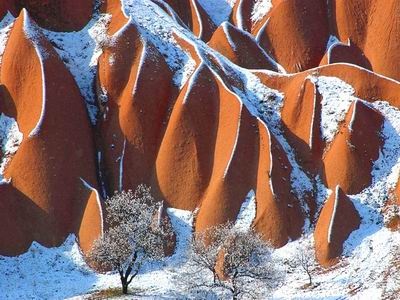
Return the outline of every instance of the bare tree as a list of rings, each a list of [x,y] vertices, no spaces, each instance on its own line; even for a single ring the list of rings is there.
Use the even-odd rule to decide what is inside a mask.
[[[130,191],[117,193],[106,201],[106,220],[109,228],[100,238],[96,240],[89,254],[89,259],[93,261],[98,267],[104,270],[118,271],[120,276],[122,287],[122,293],[127,294],[128,290],[128,286],[140,271],[144,262],[152,260],[159,260],[165,257],[164,245],[173,235],[172,229],[169,222],[162,221],[160,211],[162,207],[162,202],[156,202],[150,192],[150,189],[144,185],[139,185],[135,192]]]
[[[312,276],[312,272],[314,269],[316,265],[315,253],[313,245],[310,241],[303,241],[296,249],[293,259],[291,263],[291,267],[303,269],[302,270],[307,274],[309,282],[309,286],[313,286]]]
[[[281,282],[282,278],[282,273],[278,271],[271,257],[271,250],[267,243],[252,229],[244,231],[234,227],[231,223],[215,226],[204,232],[195,233],[192,243],[188,253],[188,263],[177,275],[174,281],[180,283],[187,292],[199,291],[203,293],[200,297],[205,297],[204,293],[214,292],[215,293],[221,292],[230,294],[232,299],[246,298],[247,299],[251,298],[258,299],[263,297]]]

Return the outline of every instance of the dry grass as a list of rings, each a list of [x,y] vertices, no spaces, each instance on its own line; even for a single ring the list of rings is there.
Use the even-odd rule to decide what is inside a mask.
[[[136,288],[131,288],[128,290],[128,294],[124,294],[123,295],[122,290],[119,286],[118,288],[111,288],[104,290],[96,291],[84,298],[84,299],[89,300],[100,300],[118,298],[128,297],[130,298],[134,296],[138,296],[138,298],[143,291],[143,290]]]

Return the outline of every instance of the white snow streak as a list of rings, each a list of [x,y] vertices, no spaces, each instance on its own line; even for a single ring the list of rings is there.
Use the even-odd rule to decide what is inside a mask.
[[[123,165],[125,153],[126,143],[126,139],[125,137],[122,150],[121,155],[119,158],[119,191],[122,191],[123,189]]]
[[[313,112],[310,127],[309,142],[309,146],[312,151],[313,143],[313,135],[314,123],[316,111],[316,107],[317,103],[316,104],[317,98],[317,93],[316,86],[317,85],[313,84],[314,92],[313,97]]]
[[[356,117],[356,113],[358,101],[357,99],[352,103],[354,103],[353,105],[353,109],[351,119],[349,125],[348,123],[348,128],[350,132],[353,130],[353,125]]]
[[[337,211],[337,209],[339,198],[339,186],[336,186],[335,192],[335,196],[333,209],[329,225],[328,231],[328,235],[327,240],[328,238],[328,243],[331,243],[332,233],[333,226],[334,224]]]
[[[195,10],[196,14],[196,15],[200,29],[198,35],[196,36],[200,39],[203,33],[203,28],[201,16],[199,12],[196,4],[194,0],[190,0]]]
[[[254,3],[254,4],[251,15],[251,19],[253,23],[255,23],[259,21],[265,16],[269,13],[268,12],[272,9],[272,0],[256,0]]]
[[[197,78],[201,70],[204,66],[202,62],[190,78],[186,92],[182,103],[184,105],[187,103],[189,96],[193,88]]]
[[[240,105],[239,116],[238,115],[237,127],[234,144],[232,150],[230,157],[223,175],[223,178],[225,178],[228,172],[233,159],[234,155],[236,151],[238,141],[240,132],[241,122],[241,116],[243,107],[243,103],[240,101],[239,100]]]
[[[41,45],[42,34],[37,26],[32,23],[26,9],[23,9],[24,22],[23,27],[24,32],[26,36],[32,43],[36,52],[40,65],[41,69],[42,91],[42,98],[41,113],[37,122],[34,128],[30,131],[29,137],[33,137],[37,135],[41,128],[44,118],[46,110],[46,85],[45,81],[46,81],[44,69],[44,60],[46,60],[49,54],[46,51]]]
[[[96,198],[96,202],[99,210],[101,222],[101,233],[103,233],[104,227],[103,229],[104,224],[103,215],[102,207],[100,197],[98,191],[87,182],[84,179],[80,178],[80,179],[86,188],[94,192],[95,192]]]

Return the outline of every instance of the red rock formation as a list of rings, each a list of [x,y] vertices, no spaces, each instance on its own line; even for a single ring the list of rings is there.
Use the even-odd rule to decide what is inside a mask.
[[[218,30],[197,0],[155,0],[146,7],[158,14],[160,6],[176,24],[169,32],[160,30],[160,37],[151,36],[154,32],[144,32],[147,16],[126,17],[118,0],[103,1],[100,12],[112,15],[98,62],[96,89],[100,114],[95,130],[90,127],[84,102],[73,78],[51,45],[42,34],[40,27],[60,31],[79,30],[89,21],[95,2],[16,0],[0,2],[0,19],[10,9],[16,16],[23,5],[27,8],[17,19],[7,42],[0,68],[0,112],[15,118],[24,138],[16,154],[11,157],[3,176],[12,180],[0,185],[0,254],[14,255],[25,251],[33,240],[49,246],[59,245],[68,233],[76,233],[83,251],[87,251],[96,237],[103,231],[101,200],[96,188],[102,186],[102,197],[122,189],[134,189],[140,182],[151,185],[157,198],[165,200],[161,218],[168,220],[165,208],[172,207],[197,211],[194,230],[203,230],[228,220],[234,221],[247,194],[251,191],[256,193],[257,213],[252,225],[277,248],[300,236],[307,217],[313,222],[314,213],[319,209],[311,191],[296,195],[293,159],[308,173],[311,183],[315,184],[314,176],[320,175],[328,188],[342,187],[326,203],[318,220],[315,235],[319,260],[325,265],[331,264],[341,253],[344,240],[359,224],[359,217],[351,201],[344,195],[358,193],[371,184],[371,167],[383,143],[379,135],[385,118],[366,103],[383,100],[400,109],[400,84],[376,73],[399,79],[397,30],[399,3],[393,0],[382,6],[376,0],[322,1],[300,0],[272,0],[273,8],[258,21],[251,17],[256,0],[236,0],[230,20],[234,25],[224,22]],[[353,87],[358,101],[353,104],[333,141],[326,146],[321,137],[321,96],[312,79],[319,76],[337,77]],[[280,128],[268,127],[258,116],[270,123],[269,114],[262,115],[262,105],[277,105],[272,98],[263,102],[252,94],[262,92],[243,68],[268,70],[252,71],[266,86],[283,94],[282,109],[274,112],[282,121],[283,136],[276,135]],[[184,56],[176,57],[182,50],[194,60],[194,70],[182,88],[174,85],[177,69],[187,75],[192,71]],[[336,35],[340,41],[351,41],[350,45],[338,44],[325,53],[329,35]],[[291,74],[274,73],[280,65]],[[305,216],[304,201],[310,206],[310,216]],[[177,53],[169,52],[171,45],[178,49]],[[284,138],[294,152],[289,154]],[[28,10],[39,25],[29,19]]]
[[[257,208],[256,217],[254,223],[255,228],[269,241],[276,247],[280,247],[287,243],[289,238],[294,239],[298,238],[302,231],[302,227],[304,223],[304,217],[301,211],[299,202],[290,190],[290,179],[291,167],[285,153],[280,145],[262,122],[258,123],[260,137],[259,150],[259,157],[257,175],[257,183],[256,198]]]
[[[254,4],[255,0],[239,0],[234,3],[231,17],[232,17],[233,24],[240,29],[245,31],[250,32],[252,27],[251,14]]]
[[[165,3],[179,16],[182,21],[189,29],[193,28],[192,12],[191,5],[191,1],[189,0],[164,0]],[[156,3],[161,1],[158,0]],[[169,13],[168,11],[165,12]]]
[[[151,44],[140,39],[136,28],[132,25],[128,25],[114,35],[115,42],[105,50],[99,61],[99,90],[104,89],[107,93],[107,102],[103,108],[104,114],[99,126],[101,138],[101,146],[104,159],[103,162],[107,171],[107,179],[110,192],[122,189],[134,189],[139,183],[149,183],[151,175],[150,171],[154,165],[167,111],[172,91],[172,76],[163,58]],[[154,81],[163,77],[162,81],[157,81],[158,89],[153,88]]]
[[[314,173],[318,170],[325,145],[321,137],[320,129],[321,115],[321,102],[322,98],[317,88],[310,78],[306,78],[300,87],[298,82],[302,79],[302,76],[292,81],[285,96],[285,99],[281,114],[282,120],[287,130],[286,131],[289,143],[295,148],[299,157],[298,160],[306,169]]]
[[[6,186],[6,204],[15,201],[17,207],[23,207],[26,212],[28,207],[35,207],[24,216],[24,224],[20,226],[22,231],[29,227],[20,243],[15,244],[13,250],[0,249],[7,254],[21,253],[34,240],[48,246],[59,245],[69,233],[77,231],[77,227],[81,220],[82,210],[87,200],[87,194],[82,196],[80,176],[91,183],[96,182],[96,171],[93,157],[94,149],[88,116],[82,98],[73,78],[67,70],[50,44],[24,11],[18,18],[12,30],[3,59],[1,71],[1,80],[9,94],[10,107],[15,107],[17,121],[24,137],[19,149],[5,170],[5,178],[11,178],[11,186]],[[16,220],[21,216],[9,215]],[[1,245],[8,244],[2,241]]]
[[[335,44],[330,47],[327,51],[320,64],[321,65],[337,63],[341,62],[346,63],[357,65],[364,68],[371,70],[372,67],[368,60],[365,56],[361,49],[355,44],[349,40],[348,44],[340,43]]]
[[[103,232],[103,207],[101,198],[97,190],[90,186],[82,179],[83,188],[87,191],[87,201],[85,205],[83,205],[82,216],[78,219],[81,220],[77,230],[77,235],[80,246],[84,253],[90,252],[94,240],[101,236]]]
[[[400,79],[400,75],[399,54],[397,50],[400,42],[393,37],[398,35],[400,21],[397,17],[400,7],[400,3],[395,0],[387,1],[384,6],[378,0],[354,0],[350,1],[342,0],[334,1],[334,18],[339,38],[343,41],[349,38],[361,49],[371,65],[373,71],[398,80]]]
[[[142,39],[134,25],[130,24],[124,24],[118,30],[116,24],[121,24],[124,17],[120,15],[115,17],[110,28],[113,41],[104,51],[99,60],[98,83],[98,91],[106,91],[107,101],[100,104],[103,115],[98,125],[98,135],[102,167],[105,172],[106,186],[109,193],[119,190],[135,189],[140,183],[151,184],[158,190],[158,183],[154,183],[153,172],[163,132],[165,131],[165,123],[172,94],[175,93],[172,84],[172,75],[162,56],[152,44]],[[165,246],[168,253],[172,253],[171,243]],[[119,11],[117,6],[107,8]],[[168,215],[164,214],[164,219],[168,219]],[[163,195],[158,193],[157,198]],[[153,88],[156,83],[158,88]]]
[[[276,65],[266,53],[257,43],[251,35],[238,29],[227,22],[224,22],[215,32],[208,44],[211,47],[219,52],[236,64],[242,67],[252,69],[267,69],[277,71]]]
[[[383,122],[383,118],[381,114],[362,102],[358,100],[353,103],[351,108],[347,114],[346,118],[332,143],[323,158],[324,166],[324,176],[326,181],[326,185],[331,188],[340,185],[343,190],[346,194],[356,194],[360,192],[371,184],[371,174],[373,162],[378,159],[382,141],[379,135]]]
[[[317,222],[314,234],[316,254],[317,259],[322,266],[327,267],[337,262],[343,251],[343,243],[346,241],[350,234],[360,226],[360,217],[353,203],[341,189],[338,185],[324,205]]]
[[[257,38],[260,44],[267,52],[271,54],[282,67],[289,72],[297,72],[318,66],[325,52],[328,39],[329,36],[325,2],[315,1],[294,0],[292,1],[284,1],[275,7],[268,21],[268,25],[263,27],[259,32]]]
[[[193,32],[195,36],[201,39],[206,42],[208,42],[216,28],[216,27],[209,16],[204,10],[197,0],[164,0],[168,5],[170,7],[175,10],[175,11],[183,22]],[[167,13],[172,14],[165,6],[165,5],[160,4]],[[162,2],[158,0],[156,3]]]
[[[256,121],[234,94],[225,87],[218,77],[217,82],[220,91],[218,119],[214,150],[214,164],[210,181],[206,192],[203,197],[198,215],[196,219],[196,230],[203,230],[211,226],[222,223],[235,220],[242,203],[248,193],[253,187],[256,171],[257,148]]]
[[[156,171],[155,175],[160,191],[170,206],[185,209],[194,210],[200,203],[209,183],[214,162],[215,139],[218,127],[218,117],[220,108],[219,99],[219,86],[211,71],[204,65],[200,65],[182,90],[175,104],[164,136],[161,143],[156,162]],[[170,174],[182,174],[178,180]]]
[[[175,10],[166,2],[168,1],[160,0],[151,0],[163,9],[167,14],[171,16],[176,23],[184,27],[186,25],[182,20]],[[181,4],[186,2],[183,1],[177,2],[173,1],[169,1],[170,3],[175,5],[175,8],[178,3]]]
[[[124,23],[125,25],[128,21],[128,20],[125,16],[122,10],[120,1],[116,0],[104,0],[100,9],[100,11],[108,14],[111,15],[111,20],[109,24],[108,25],[108,34],[111,35],[115,34],[116,32],[122,28],[124,28]]]

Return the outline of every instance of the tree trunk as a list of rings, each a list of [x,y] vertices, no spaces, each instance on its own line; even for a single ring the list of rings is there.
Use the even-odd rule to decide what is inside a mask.
[[[312,279],[311,275],[309,271],[307,271],[307,274],[309,278],[309,283],[311,287],[312,284]]]
[[[122,290],[123,294],[127,294],[128,292],[128,285],[123,283],[122,286]]]

